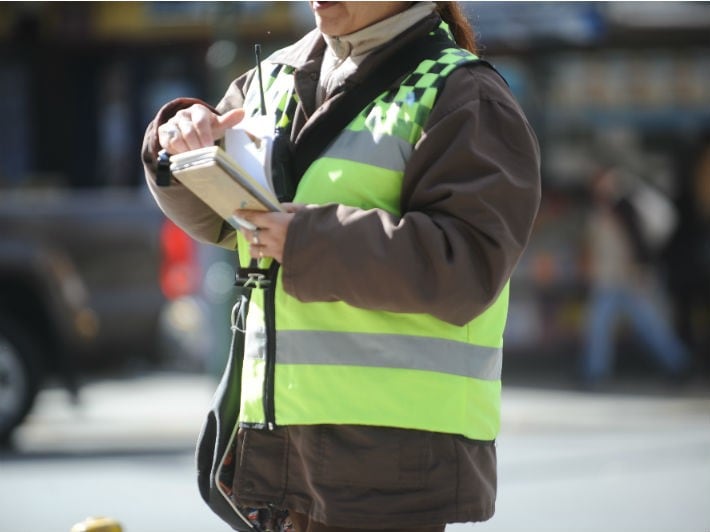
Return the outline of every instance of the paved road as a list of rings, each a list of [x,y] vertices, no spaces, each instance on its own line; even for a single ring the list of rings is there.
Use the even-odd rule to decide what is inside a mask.
[[[710,532],[710,394],[705,387],[671,393],[639,387],[594,394],[561,389],[507,385],[503,402],[503,429],[498,443],[500,468],[498,509],[493,521],[479,525],[449,525],[448,531],[647,531]],[[44,391],[29,422],[18,432],[15,451],[0,454],[0,532],[67,532],[72,524],[91,514],[111,515],[122,521],[125,532],[220,532],[228,529],[201,504],[194,483],[192,452],[195,438],[215,384],[209,378],[191,375],[155,374],[97,382],[86,387],[79,407],[73,407],[61,389]]]

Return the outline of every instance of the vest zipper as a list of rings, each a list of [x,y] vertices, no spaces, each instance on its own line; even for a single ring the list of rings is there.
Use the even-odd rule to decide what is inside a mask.
[[[266,426],[269,430],[273,430],[275,426],[274,383],[276,358],[276,335],[275,312],[275,287],[278,270],[280,265],[274,261],[269,269],[269,277],[272,281],[265,290],[264,299],[265,326],[266,328],[266,347],[265,374],[263,394],[263,404]]]

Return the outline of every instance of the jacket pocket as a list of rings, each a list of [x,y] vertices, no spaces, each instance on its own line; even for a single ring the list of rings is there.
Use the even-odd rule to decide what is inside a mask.
[[[235,499],[241,504],[257,506],[263,506],[267,504],[279,504],[283,499],[286,487],[288,442],[285,429],[267,430],[240,428],[237,437],[237,452],[238,462],[235,469],[233,484]]]
[[[405,487],[416,488],[424,486],[431,458],[431,434],[419,431],[380,427],[352,426],[320,426],[319,437],[319,446],[320,460],[314,476],[325,485],[345,485],[384,489]]]

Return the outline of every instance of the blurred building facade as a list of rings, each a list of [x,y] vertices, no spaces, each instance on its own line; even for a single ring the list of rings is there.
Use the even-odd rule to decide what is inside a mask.
[[[581,238],[588,205],[587,184],[601,160],[623,164],[667,194],[678,205],[682,227],[697,228],[698,221],[690,215],[695,165],[710,126],[710,6],[704,2],[598,2],[467,3],[463,5],[477,33],[481,51],[504,74],[538,133],[543,151],[544,199],[531,246],[516,272],[507,341],[509,354],[530,359],[576,352],[581,344],[587,287]],[[7,122],[0,132],[3,157],[0,163],[0,187],[50,183],[65,187],[143,186],[138,154],[144,128],[161,103],[181,93],[216,102],[234,77],[254,65],[253,44],[261,43],[264,55],[294,40],[314,26],[306,2],[41,2],[0,4],[0,113]],[[710,330],[710,317],[701,313],[691,319],[697,324]],[[671,318],[677,315],[679,302],[668,298],[666,307]],[[665,266],[673,267],[674,261],[666,255]]]
[[[582,334],[588,314],[589,279],[583,232],[590,209],[589,185],[594,175],[606,167],[618,166],[667,196],[676,207],[678,216],[675,232],[654,258],[659,287],[655,297],[675,329],[686,329],[685,340],[693,347],[699,367],[710,367],[710,309],[710,282],[699,271],[698,257],[691,259],[691,248],[710,245],[707,222],[698,221],[694,192],[700,158],[710,138],[710,17],[709,3],[598,2],[466,3],[466,9],[477,30],[484,51],[507,77],[538,133],[543,153],[543,202],[531,245],[517,271],[507,340],[508,352],[519,350],[526,358],[566,356],[571,366],[583,343]],[[688,291],[705,298],[691,309],[686,295]],[[685,293],[676,286],[679,277],[693,285]],[[645,350],[644,345],[622,345],[628,353]],[[684,312],[692,314],[690,326],[682,326]],[[696,236],[693,242],[684,239],[689,232]],[[694,260],[697,267],[683,269]],[[705,266],[710,269],[705,250]]]

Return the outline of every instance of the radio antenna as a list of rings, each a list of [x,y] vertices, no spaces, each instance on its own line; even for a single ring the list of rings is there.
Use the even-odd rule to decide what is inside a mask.
[[[260,44],[255,44],[254,48],[256,63],[257,74],[259,86],[260,96],[260,107],[261,115],[266,115],[265,99],[264,92],[262,77],[261,66],[261,48]]]

